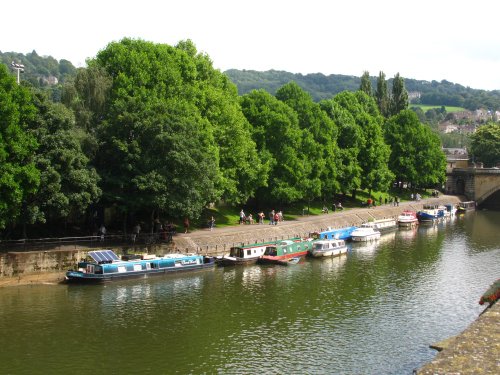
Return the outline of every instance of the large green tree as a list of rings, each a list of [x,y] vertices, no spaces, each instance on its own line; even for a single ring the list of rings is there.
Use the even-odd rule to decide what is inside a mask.
[[[390,152],[389,146],[385,143],[384,139],[382,126],[383,120],[378,111],[377,106],[373,98],[361,91],[354,92],[356,93],[347,92],[341,93],[334,97],[334,101],[347,111],[353,116],[355,123],[361,131],[361,138],[355,140],[357,146],[355,148],[359,150],[357,154],[357,162],[362,170],[360,187],[364,189],[381,191],[385,191],[389,188],[394,176],[388,168],[388,163]]]
[[[476,161],[483,162],[485,167],[494,167],[500,164],[500,125],[497,123],[489,123],[478,128],[471,138],[471,149],[470,151]]]
[[[373,95],[372,88],[371,80],[370,79],[369,72],[365,70],[361,78],[361,81],[359,90],[362,91],[368,95],[371,96]]]
[[[446,159],[444,154],[441,149],[439,138],[428,126],[422,124],[415,113],[410,110],[404,110],[387,120],[385,126],[385,137],[386,141],[391,147],[391,153],[389,161],[389,166],[396,177],[396,181],[404,183],[410,183],[414,186],[429,187],[443,183],[445,178]]]
[[[251,136],[251,127],[241,110],[237,89],[235,85],[229,81],[228,77],[213,68],[211,60],[205,54],[198,54],[191,40],[178,43],[177,47],[188,54],[196,66],[196,89],[197,96],[196,103],[201,116],[211,124],[215,141],[218,147],[219,159],[219,165],[221,177],[217,186],[221,193],[222,198],[225,202],[236,203],[243,203],[254,196],[256,190],[267,181],[268,166],[262,163],[258,156],[255,143]]]
[[[40,181],[40,176],[34,161],[34,153],[38,146],[35,138],[29,133],[28,126],[35,116],[36,112],[31,94],[28,89],[18,85],[13,77],[8,71],[5,65],[0,64],[0,229],[5,228],[7,224],[13,223],[20,213],[27,196],[36,191]]]
[[[110,43],[90,64],[102,67],[113,80],[106,114],[97,128],[97,136],[100,142],[96,162],[102,181],[105,203],[119,207],[126,214],[146,209],[153,217],[164,211],[171,217],[198,217],[207,203],[217,200],[221,193],[217,188],[221,175],[219,167],[219,152],[214,137],[214,128],[207,118],[203,117],[198,106],[199,90],[198,83],[200,79],[196,63],[186,51],[170,46],[137,40],[125,39],[120,42]]]
[[[252,134],[257,146],[258,154],[262,161],[270,167],[269,177],[266,185],[259,188],[257,197],[268,202],[277,203],[289,203],[301,200],[305,197],[304,183],[311,173],[311,164],[303,152],[303,138],[296,112],[287,105],[270,94],[263,90],[255,90],[241,97],[241,105],[243,112],[252,126]]]
[[[393,80],[392,85],[392,93],[390,98],[389,115],[392,116],[397,114],[403,110],[407,109],[409,101],[408,100],[408,94],[405,88],[404,79],[397,73]]]
[[[329,196],[340,190],[337,179],[337,163],[338,151],[337,142],[338,130],[332,119],[321,109],[320,105],[314,102],[309,94],[307,93],[294,82],[291,82],[281,87],[277,92],[276,96],[279,100],[283,101],[297,113],[300,127],[303,131],[303,149],[300,151],[305,154],[312,167],[309,177],[303,184],[306,189],[306,195],[309,199],[313,199],[323,196]]]
[[[46,93],[36,90],[33,96],[35,105],[37,109],[37,115],[30,125],[31,132],[37,139],[39,147],[35,154],[36,167],[41,171],[41,183],[38,190],[29,195],[23,208],[22,224],[32,224],[38,221],[43,222],[48,221],[52,223],[72,221],[83,221],[81,215],[85,213],[88,207],[99,198],[101,191],[97,185],[99,178],[94,168],[89,166],[89,161],[82,151],[79,140],[80,136],[75,126],[73,113],[60,103],[54,103],[48,99]]]
[[[363,132],[356,122],[351,112],[339,104],[342,100],[342,96],[349,96],[349,93],[345,92],[337,95],[335,99],[325,100],[320,103],[321,107],[335,123],[338,127],[339,131],[337,142],[339,149],[338,157],[336,161],[338,172],[337,180],[340,186],[340,189],[344,194],[359,189],[361,185],[362,168],[358,162],[358,156],[363,145]]]

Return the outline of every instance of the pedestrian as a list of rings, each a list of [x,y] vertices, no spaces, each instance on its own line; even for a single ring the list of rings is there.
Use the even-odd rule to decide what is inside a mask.
[[[396,197],[396,205],[399,206],[400,198],[398,197]]]
[[[106,229],[104,225],[105,224],[101,224],[99,231],[100,237],[100,241],[103,242],[104,240],[105,235],[106,233]]]
[[[209,222],[209,225],[210,231],[213,231],[215,224],[215,219],[212,215],[211,218]]]
[[[415,194],[411,193],[411,198],[412,202],[414,199],[414,195]]]
[[[270,223],[269,225],[274,225],[274,219],[275,213],[274,209],[269,213]]]
[[[380,196],[379,199],[379,206],[383,205],[382,204],[382,196]]]
[[[278,225],[279,219],[280,221],[279,214],[277,211],[274,216],[274,225]]]
[[[134,227],[132,231],[132,239],[133,243],[135,243],[137,238],[138,237],[141,230],[141,227],[139,223],[137,223]]]
[[[259,225],[260,224],[264,224],[264,216],[265,216],[263,212],[261,210],[258,214]]]
[[[246,220],[246,216],[242,208],[239,215],[240,216],[239,223],[240,224],[244,224]]]
[[[185,216],[183,224],[184,226],[185,232],[183,233],[188,233],[190,224],[189,221],[190,220],[186,217]]]

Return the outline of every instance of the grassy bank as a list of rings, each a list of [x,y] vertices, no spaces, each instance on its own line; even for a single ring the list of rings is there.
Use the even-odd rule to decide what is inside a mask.
[[[362,207],[366,205],[369,195],[367,191],[357,191],[355,199],[349,195],[345,196],[339,195],[332,199],[327,201],[319,200],[308,202],[300,202],[292,204],[281,204],[261,206],[242,205],[238,206],[218,205],[214,208],[206,209],[202,216],[199,220],[192,221],[191,225],[193,229],[197,229],[206,228],[210,217],[214,216],[217,227],[223,227],[237,225],[239,224],[239,213],[242,208],[246,215],[252,214],[254,221],[258,222],[258,214],[261,210],[265,215],[265,221],[269,220],[268,214],[271,210],[282,211],[284,216],[285,220],[292,220],[305,215],[321,215],[325,206],[332,213],[334,203],[341,202],[345,210]],[[371,194],[371,198],[374,200],[376,205],[390,203],[392,198],[399,197],[401,202],[411,200],[411,194],[418,192],[423,198],[430,197],[432,193],[433,189],[412,191],[405,189],[394,189],[387,193],[377,192]],[[182,223],[178,223],[178,228],[182,228]]]

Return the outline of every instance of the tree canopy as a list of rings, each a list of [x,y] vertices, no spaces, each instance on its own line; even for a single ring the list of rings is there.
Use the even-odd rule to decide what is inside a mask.
[[[27,88],[17,85],[16,81],[8,71],[5,66],[0,64],[0,198],[0,229],[5,228],[8,223],[13,223],[19,216],[26,199],[27,195],[36,191],[40,182],[40,173],[36,167],[33,155],[38,146],[35,137],[29,132],[28,125],[34,119],[36,112],[31,94]]]
[[[497,123],[489,123],[478,128],[475,134],[472,135],[471,144],[471,150],[470,150],[476,161],[483,162],[485,167],[497,167],[500,163],[500,125]]]

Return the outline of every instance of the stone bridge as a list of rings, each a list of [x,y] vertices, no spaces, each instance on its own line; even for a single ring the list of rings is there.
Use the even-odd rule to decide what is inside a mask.
[[[500,169],[494,168],[455,168],[447,174],[446,193],[461,195],[465,195],[468,200],[476,201],[478,206],[490,206],[500,208]]]

